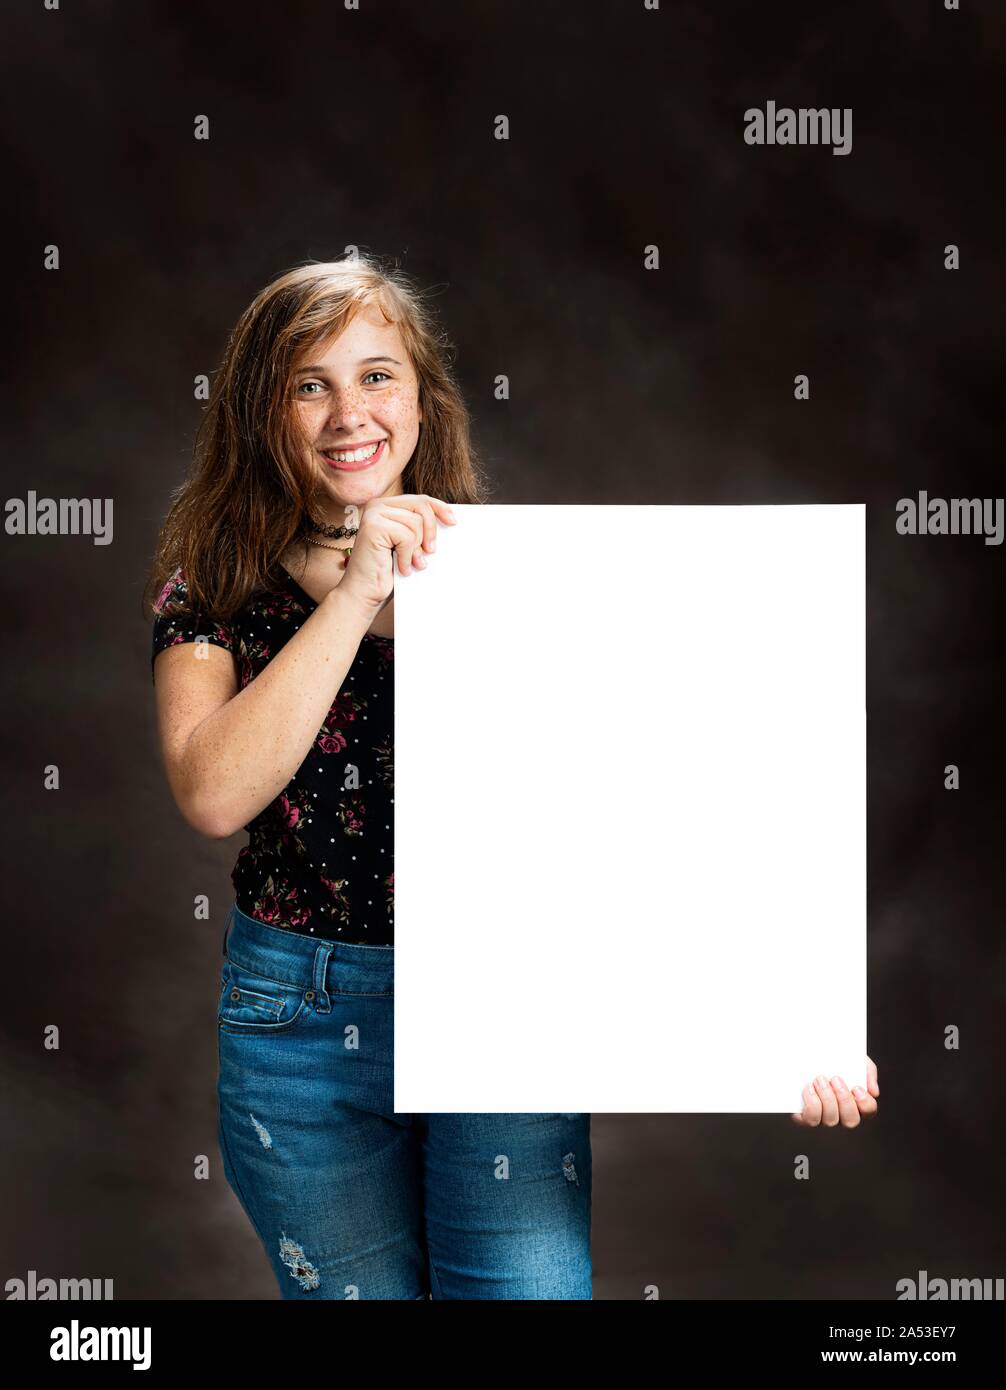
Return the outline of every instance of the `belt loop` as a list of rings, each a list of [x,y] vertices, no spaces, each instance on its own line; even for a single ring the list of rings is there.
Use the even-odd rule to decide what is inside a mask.
[[[326,977],[328,960],[334,948],[331,944],[319,944],[315,955],[312,986],[315,996],[314,1006],[318,1012],[331,1012],[331,1005],[329,995],[326,989]]]
[[[222,955],[226,959],[227,941],[230,929],[235,919],[234,905],[229,910],[223,936]]]

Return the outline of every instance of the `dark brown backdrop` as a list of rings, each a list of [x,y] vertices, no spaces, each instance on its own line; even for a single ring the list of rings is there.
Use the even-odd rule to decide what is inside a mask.
[[[1003,1274],[1002,1123],[1002,550],[975,537],[899,537],[894,503],[904,495],[987,497],[1001,493],[1001,108],[1005,22],[996,0],[970,0],[955,14],[936,0],[850,0],[839,3],[550,3],[540,0],[384,0],[352,13],[319,0],[179,6],[168,0],[107,0],[46,12],[39,3],[5,14],[7,68],[0,89],[9,154],[5,496],[113,497],[115,539],[3,537],[6,627],[4,1134],[6,1208],[2,1274],[113,1277],[117,1298],[275,1298],[272,1274],[222,1175],[215,1139],[215,1005],[230,868],[240,842],[203,842],[175,812],[158,765],[141,582],[171,490],[183,475],[198,414],[192,377],[213,369],[234,318],[266,279],[306,257],[330,258],[350,243],[393,256],[437,294],[499,502],[864,502],[868,503],[870,1052],[880,1065],[881,1114],[858,1131],[802,1133],[785,1117],[595,1116],[595,1296],[633,1299],[655,1282],[664,1297],[893,1297],[901,1276]],[[747,147],[742,138],[744,109],[767,102],[853,108],[853,150]],[[575,549],[574,563],[618,565],[632,555],[631,533]],[[812,1181],[792,1180],[795,1153],[811,1155]],[[212,922],[193,922],[192,900],[210,894]],[[943,790],[945,764],[961,765],[961,791]],[[810,374],[811,400],[793,400],[795,373]],[[961,270],[943,269],[945,244],[961,246]],[[210,1156],[212,1181],[192,1179],[198,1153]],[[498,113],[511,118],[509,143],[491,138]],[[660,272],[642,269],[648,243],[660,245]],[[492,398],[498,372],[511,378],[509,403]],[[60,246],[59,272],[41,268],[48,243]],[[192,139],[197,114],[210,116],[210,141]],[[43,767],[55,763],[61,790],[43,791]],[[960,1025],[960,1051],[943,1049],[946,1025]],[[41,1046],[49,1024],[61,1028],[59,1052]]]

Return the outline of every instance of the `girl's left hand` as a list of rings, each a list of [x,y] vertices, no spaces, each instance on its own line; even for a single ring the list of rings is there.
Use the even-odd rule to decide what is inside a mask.
[[[823,1075],[803,1088],[804,1110],[791,1115],[796,1123],[813,1127],[822,1124],[830,1128],[839,1124],[851,1128],[859,1125],[862,1118],[877,1113],[879,1092],[877,1066],[867,1056],[867,1091],[856,1085],[851,1091],[840,1076],[834,1076],[829,1083]]]

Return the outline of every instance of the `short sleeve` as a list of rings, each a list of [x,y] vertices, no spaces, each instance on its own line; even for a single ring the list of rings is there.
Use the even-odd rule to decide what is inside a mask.
[[[168,647],[202,640],[234,652],[237,644],[233,630],[227,625],[216,622],[193,610],[190,605],[187,587],[183,572],[179,569],[169,578],[155,604],[152,637],[151,668],[157,655]]]

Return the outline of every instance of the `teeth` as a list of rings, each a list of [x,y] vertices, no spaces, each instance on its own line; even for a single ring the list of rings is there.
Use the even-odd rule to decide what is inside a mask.
[[[345,462],[354,462],[363,461],[373,456],[383,441],[354,451],[324,451],[326,456],[334,461]]]

